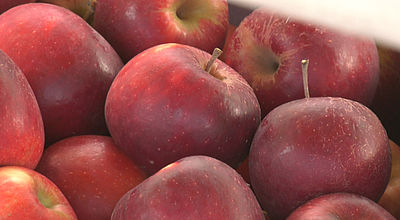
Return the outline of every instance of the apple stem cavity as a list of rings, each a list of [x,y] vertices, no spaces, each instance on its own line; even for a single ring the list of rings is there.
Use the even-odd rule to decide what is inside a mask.
[[[212,66],[218,57],[222,54],[222,50],[218,48],[215,48],[212,54],[212,56],[208,62],[206,66],[205,71],[208,71],[206,72],[210,73],[211,69]]]
[[[305,98],[310,98],[308,82],[308,70],[309,60],[307,59],[301,61],[302,66],[302,70],[303,82]]]

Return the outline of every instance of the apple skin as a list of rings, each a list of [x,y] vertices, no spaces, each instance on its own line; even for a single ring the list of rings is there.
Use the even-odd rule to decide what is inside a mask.
[[[295,210],[286,220],[302,220],[306,219],[313,220],[334,220],[341,219],[386,220],[394,220],[396,219],[388,212],[376,203],[368,198],[356,194],[346,193],[333,193],[320,196],[309,201]]]
[[[324,96],[341,97],[357,101],[368,106],[371,102],[376,89],[379,77],[379,61],[376,43],[370,39],[363,39],[353,36],[331,31],[323,27],[302,23],[287,17],[280,16],[263,9],[257,9],[244,18],[233,34],[231,42],[225,51],[225,62],[241,74],[254,90],[260,103],[263,117],[274,108],[286,102],[304,97],[300,60],[309,59],[308,77],[310,94],[314,97]]]
[[[94,135],[85,135],[66,138],[52,145],[46,149],[37,169],[41,173],[54,182],[61,190],[70,202],[76,213],[79,219],[109,220],[113,209],[116,204],[121,197],[132,188],[142,182],[146,177],[142,171],[124,154],[117,148],[110,137]]]
[[[133,219],[137,220],[146,219],[189,219],[193,220],[214,219],[219,220],[221,219],[242,220],[264,219],[264,215],[253,193],[241,176],[233,169],[226,164],[216,159],[206,156],[190,156],[181,159],[165,167],[125,194],[116,205],[113,212],[111,220],[124,220]]]
[[[27,3],[32,3],[36,1],[34,0],[1,0],[0,3],[0,14],[1,14],[11,8],[19,5]]]
[[[97,3],[94,16],[93,27],[108,40],[125,62],[129,61],[133,57],[144,50],[162,43],[179,43],[189,45],[206,51],[210,53],[217,47],[222,48],[227,30],[228,26],[228,7],[227,0],[203,0],[199,1],[167,0],[156,1],[140,0],[129,1],[123,0],[97,0]]]
[[[234,32],[237,27],[234,25],[230,24],[229,23],[228,28],[224,42],[223,51],[225,51],[226,51],[231,39],[232,39],[232,36]],[[224,53],[223,52],[219,58],[221,60],[225,62],[225,52]]]
[[[1,87],[0,97],[0,166],[9,165],[21,166],[34,169],[42,156],[44,145],[44,131],[42,119],[38,104],[31,88],[26,78],[20,69],[10,58],[7,54],[0,50],[0,89]]]
[[[249,154],[249,171],[252,186],[261,205],[268,213],[272,219],[284,219],[296,208],[307,201],[319,195],[337,192],[346,192],[359,194],[377,202],[383,193],[389,181],[391,170],[391,153],[388,138],[384,128],[375,114],[365,106],[357,102],[343,98],[321,97],[316,97],[292,101],[281,105],[270,112],[262,121],[254,137]]]
[[[72,11],[81,17],[90,24],[94,21],[93,20],[94,12],[97,0],[40,0],[35,2],[46,3],[48,3],[60,6],[68,9]]]
[[[384,45],[378,44],[378,50],[380,62],[380,70],[379,81],[375,96],[372,103],[371,108],[377,115],[379,117],[388,133],[389,138],[395,142],[400,144],[400,116],[399,112],[400,106],[400,52],[389,47],[385,47]]]
[[[75,135],[88,134],[108,134],[104,116],[104,107],[106,95],[114,77],[122,67],[123,63],[111,45],[82,19],[71,11],[61,7],[44,3],[31,3],[15,7],[0,15],[0,49],[7,53],[21,69],[27,78],[33,90],[39,105],[44,123],[46,143],[47,146],[63,138]]]
[[[392,215],[398,219],[400,219],[400,147],[395,143],[391,140],[390,139],[390,144],[392,156],[392,166],[391,177],[387,186],[384,193],[380,199],[378,203],[384,208],[389,211]]]
[[[78,220],[68,201],[57,186],[46,177],[33,170],[27,168],[15,166],[5,166],[0,168],[0,215],[2,220],[24,220],[31,219],[54,220]]]
[[[209,73],[205,71],[205,66],[210,59],[211,55],[199,49],[186,45],[169,43],[153,47],[136,56],[119,72],[112,85],[107,96],[105,110],[107,124],[111,135],[117,146],[127,153],[140,168],[150,175],[167,165],[186,156],[195,155],[205,155],[214,157],[235,167],[245,158],[248,153],[252,138],[260,122],[260,108],[255,95],[251,88],[239,74],[220,60],[216,60]]]

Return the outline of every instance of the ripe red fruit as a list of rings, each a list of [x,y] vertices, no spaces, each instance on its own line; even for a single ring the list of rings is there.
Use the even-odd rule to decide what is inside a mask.
[[[31,169],[35,168],[42,154],[44,145],[44,131],[42,119],[38,104],[34,94],[26,78],[19,68],[4,52],[0,50],[0,166],[9,165],[14,165],[23,166]]]
[[[241,176],[233,169],[226,164],[213,158],[205,156],[190,156],[177,161],[165,167],[142,183],[125,194],[120,200],[113,211],[111,220],[126,220],[133,219],[137,220],[154,219],[181,219],[202,220],[206,219],[215,220],[227,219],[232,220],[260,220],[264,219],[263,213],[253,193]]]
[[[112,85],[107,97],[105,109],[107,124],[111,134],[117,146],[121,148],[148,174],[153,174],[166,165],[186,156],[195,155],[206,155],[214,157],[223,161],[234,167],[246,157],[252,138],[260,120],[260,110],[259,105],[252,89],[239,74],[220,60],[216,60],[209,73],[204,69],[212,55],[196,48],[180,44],[162,44],[149,49],[136,56],[119,72]]]
[[[110,137],[94,135],[84,135],[82,136],[76,136],[64,139],[50,146],[46,149],[40,162],[38,165],[37,170],[55,183],[59,187],[70,202],[79,219],[109,220],[113,209],[118,200],[128,191],[143,181],[146,177],[142,171],[124,154],[117,148]]]
[[[54,5],[42,3],[32,3],[18,6],[0,15],[0,49],[7,53],[21,69],[27,78],[36,96],[43,119],[45,130],[46,146],[65,137],[81,134],[107,134],[107,130],[104,117],[104,107],[106,95],[113,79],[123,64],[119,57],[109,43],[80,17],[67,9]]]
[[[343,98],[321,97],[315,97],[292,101],[279,106],[270,112],[262,121],[253,140],[249,157],[249,169],[252,186],[262,206],[273,219],[284,219],[296,208],[307,201],[322,194],[338,192],[346,192],[359,194],[377,202],[383,193],[389,181],[391,170],[391,155],[388,138],[385,130],[378,118],[372,111],[360,103]]]
[[[379,75],[379,59],[375,42],[371,39],[365,39],[332,31],[326,28],[300,22],[290,18],[271,13],[263,9],[256,9],[242,21],[235,31],[225,53],[225,62],[241,74],[255,91],[262,110],[263,117],[274,108],[286,102],[304,97],[301,71],[299,62],[304,59],[310,59],[309,80],[309,88],[311,96],[315,97],[322,96],[342,97],[360,102],[365,105],[370,105],[377,86]]]

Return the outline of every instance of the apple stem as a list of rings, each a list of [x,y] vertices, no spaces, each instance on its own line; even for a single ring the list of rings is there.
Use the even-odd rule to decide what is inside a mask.
[[[219,56],[222,54],[222,50],[218,48],[215,48],[212,54],[212,56],[208,62],[205,69],[209,74],[211,70],[211,67]]]
[[[97,0],[88,0],[87,7],[88,5],[89,9],[86,13],[87,14],[83,15],[84,20],[86,20],[90,25],[94,25],[93,24],[94,15],[97,4]]]
[[[304,93],[306,98],[310,98],[308,82],[308,69],[309,61],[307,58],[306,60],[302,60],[301,62],[302,66],[302,71],[303,79]]]

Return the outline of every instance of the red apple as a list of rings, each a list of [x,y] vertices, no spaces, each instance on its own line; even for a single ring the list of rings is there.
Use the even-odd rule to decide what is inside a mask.
[[[146,178],[142,171],[124,154],[115,146],[111,138],[106,136],[88,135],[77,136],[64,139],[52,145],[46,149],[37,169],[41,173],[54,182],[61,190],[70,202],[76,213],[79,219],[109,220],[113,209],[116,204],[121,197],[132,188],[136,186]]]
[[[22,4],[35,2],[35,0],[1,0],[0,3],[0,14],[1,14],[11,8]]]
[[[359,194],[377,202],[383,193],[389,181],[391,170],[391,153],[388,138],[384,128],[375,114],[365,106],[357,102],[342,98],[319,97],[296,100],[280,105],[269,113],[262,121],[256,133],[252,143],[249,158],[249,169],[252,186],[262,206],[268,213],[272,219],[284,219],[296,208],[307,201],[322,194],[338,192],[346,192]]]
[[[378,87],[372,103],[371,108],[377,115],[379,117],[388,133],[388,136],[397,143],[400,143],[400,116],[399,112],[400,106],[400,52],[394,49],[382,45],[378,45],[378,49],[380,62],[380,71]]]
[[[395,217],[400,220],[400,148],[397,144],[390,140],[390,144],[392,156],[392,166],[391,177],[387,187],[384,193],[380,199],[379,202],[380,205],[387,210]]]
[[[26,78],[19,68],[4,52],[0,50],[0,166],[9,165],[14,165],[23,166],[29,168],[35,168],[42,154],[44,145],[44,131],[42,119],[38,104],[31,88]]]
[[[136,56],[119,72],[110,89],[107,97],[105,109],[107,125],[117,146],[121,147],[147,174],[153,174],[161,168],[183,157],[193,155],[206,155],[214,157],[223,161],[234,167],[245,158],[248,153],[252,138],[260,121],[260,109],[255,95],[251,88],[239,74],[220,60],[216,60],[209,73],[204,69],[212,55],[193,47],[180,44],[170,43],[156,46],[149,49]]]
[[[302,23],[291,18],[280,16],[262,9],[256,9],[242,21],[233,34],[231,42],[225,51],[225,62],[239,72],[244,77],[254,90],[260,103],[263,117],[274,108],[286,102],[304,97],[301,72],[299,62],[304,59],[310,59],[309,80],[309,88],[311,96],[327,96],[342,97],[358,101],[366,105],[370,105],[377,86],[379,75],[379,63],[378,54],[375,42],[370,39],[364,39],[332,31],[323,27]]]
[[[167,166],[125,194],[116,205],[112,215],[112,220],[124,220],[133,219],[137,220],[146,219],[189,219],[193,220],[214,219],[247,220],[264,219],[263,213],[254,195],[241,176],[234,170],[223,162],[207,156],[190,156],[177,161]]]
[[[36,2],[48,3],[60,6],[68,9],[72,11],[77,14],[89,23],[92,23],[95,9],[97,0],[40,0]]]
[[[216,46],[222,48],[228,26],[228,7],[227,0],[203,0],[199,1],[175,0],[164,1],[146,0],[97,0],[97,3],[93,23],[93,27],[103,35],[108,40],[125,62],[129,61],[132,57],[146,49],[159,44],[166,43],[179,43],[193,46],[211,53]]]
[[[227,32],[224,42],[223,50],[224,52],[227,48],[229,44],[231,39],[232,39],[232,35],[234,32],[236,28],[237,27],[231,24],[230,25],[229,23]],[[225,61],[225,53],[222,53],[222,54],[219,59],[223,61]]]
[[[29,219],[36,220],[78,220],[68,201],[56,185],[47,178],[33,170],[21,167],[11,166],[6,166],[4,167],[0,167],[0,218],[3,220],[25,220]]]
[[[335,193],[331,194],[323,195],[309,201],[295,210],[286,220],[298,220],[311,219],[316,220],[343,219],[386,220],[396,220],[393,216],[379,205],[367,198],[356,194],[346,193]]]
[[[105,98],[112,81],[117,73],[122,67],[123,63],[110,45],[80,17],[68,10],[58,6],[42,3],[31,3],[15,7],[0,15],[0,49],[7,53],[22,70],[29,82],[36,96],[43,118],[45,130],[46,146],[65,137],[81,134],[106,134],[107,130],[104,115]]]

